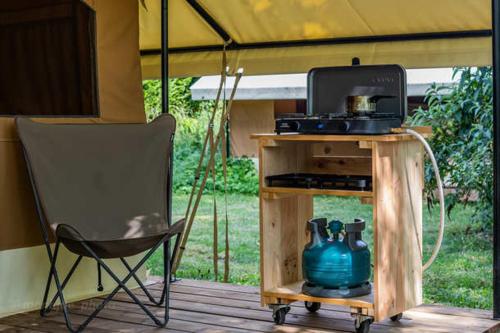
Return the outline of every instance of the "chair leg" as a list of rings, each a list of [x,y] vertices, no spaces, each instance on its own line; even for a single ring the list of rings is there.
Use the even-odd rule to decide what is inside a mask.
[[[129,272],[123,280],[119,279],[105,262],[83,241],[82,244],[87,251],[97,262],[115,281],[118,285],[95,309],[88,317],[88,318],[75,329],[72,325],[67,305],[64,298],[63,290],[76,269],[82,258],[81,256],[77,259],[61,285],[56,265],[56,263],[59,251],[60,241],[56,241],[54,253],[49,252],[49,258],[51,258],[51,267],[46,290],[44,295],[43,306],[41,312],[43,315],[47,313],[46,309],[51,309],[56,300],[60,300],[67,328],[72,333],[80,332],[87,327],[89,323],[93,320],[109,301],[121,290],[125,291],[132,299],[136,304],[140,306],[143,310],[154,322],[158,327],[165,327],[169,319],[169,303],[168,296],[170,284],[171,266],[171,260],[169,248],[169,238],[166,236],[155,245],[133,268],[123,259],[123,261],[126,265]],[[163,320],[158,319],[130,290],[125,284],[132,278],[139,280],[136,274],[139,269],[163,243],[164,251],[164,267],[165,271],[164,282],[164,286],[161,298],[161,304],[165,302],[164,307],[165,311]],[[52,279],[53,277],[57,290],[57,292],[47,308],[45,308]]]
[[[80,332],[87,327],[90,322],[95,319],[98,314],[113,297],[122,289],[136,302],[157,325],[163,327],[164,324],[153,315],[128,288],[125,284],[130,280],[137,271],[163,242],[160,242],[145,255],[140,261],[129,273],[123,280],[120,280],[96,253],[82,240],[82,244],[86,250],[101,266],[115,281],[119,285],[113,289],[113,290],[95,309],[87,318],[84,322],[80,324],[76,331],[67,325],[71,332]]]
[[[155,299],[137,276],[134,272],[133,277],[134,279],[146,295],[152,304],[159,306],[163,304],[163,293],[161,296],[159,301],[155,300]],[[119,258],[130,273],[132,270],[131,266],[128,263],[124,258]]]
[[[63,281],[61,288],[63,290],[69,281],[71,277],[81,261],[82,257],[83,256],[79,256],[73,265]],[[46,314],[50,312],[58,298],[59,292],[56,292],[48,306],[45,309],[44,314]]]
[[[165,248],[165,243],[163,248],[164,254],[163,258],[164,258],[163,266],[164,268],[164,282],[163,280],[164,287],[162,290],[162,295],[161,304],[163,304],[164,299],[168,298],[170,283],[178,281],[172,274],[173,261],[175,257],[178,247],[180,239],[180,235],[177,235],[176,240],[173,247],[173,251],[171,254],[170,242],[170,238],[168,241]],[[168,285],[165,279],[168,275]],[[167,293],[165,293],[166,288],[168,288]]]
[[[42,316],[42,317],[46,315],[48,311],[46,309],[46,304],[48,296],[51,286],[52,282],[53,270],[53,256],[49,255],[50,259],[51,257],[50,264],[49,274],[48,276],[45,290],[40,311],[40,316]]]
[[[161,293],[161,297],[159,301],[156,301],[154,298],[143,284],[136,274],[133,274],[133,277],[150,301],[152,303],[158,306],[163,305],[164,301],[165,302],[164,306],[165,312],[164,316],[165,326],[168,322],[169,318],[169,301],[168,297],[170,286],[171,280],[171,276],[170,245],[169,247],[170,242],[168,239],[163,245],[163,255],[164,279],[163,283],[164,285]],[[128,269],[129,273],[132,269],[128,263],[124,258],[119,258]]]
[[[97,291],[102,292],[104,290],[102,282],[102,277],[101,266],[98,262],[97,264],[97,268],[98,280]]]
[[[141,309],[154,321],[157,326],[164,327],[167,323],[160,320],[134,295],[126,285],[127,282],[135,275],[139,268],[143,266],[146,261],[163,243],[167,242],[168,238],[167,236],[158,242],[136,265],[123,280],[120,280],[99,256],[83,241],[82,244],[86,250],[102,267],[115,281],[118,285],[108,296],[95,310],[85,322],[79,327],[85,327],[115,295],[120,289],[124,290]]]
[[[60,243],[57,239],[51,265],[51,274],[53,275],[54,281],[56,285],[57,291],[57,295],[61,303],[66,324],[67,327],[70,332],[80,332],[79,328],[75,330],[72,326],[67,305],[64,298],[62,285],[61,285],[56,267],[56,263],[59,251]]]
[[[163,261],[164,268],[164,286],[162,296],[164,303],[164,326],[166,326],[169,320],[169,296],[171,277],[170,249],[169,243],[168,239],[167,241],[163,243],[164,257],[164,263]]]

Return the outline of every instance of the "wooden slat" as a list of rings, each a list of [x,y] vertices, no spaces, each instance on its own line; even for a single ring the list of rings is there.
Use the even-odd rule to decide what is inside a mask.
[[[368,149],[361,149],[356,141],[350,141],[346,142],[321,142],[317,143],[313,142],[309,143],[310,149],[310,155],[305,157],[306,172],[311,173],[342,175],[371,175],[371,151]]]
[[[413,311],[432,313],[442,315],[446,315],[462,317],[469,317],[486,319],[491,320],[492,318],[492,312],[486,310],[466,308],[462,308],[450,306],[446,306],[433,304],[424,304],[412,310]]]
[[[403,133],[406,128],[412,129],[413,130],[425,136],[429,136],[432,135],[432,126],[404,126],[400,128],[396,128],[392,129],[392,132],[395,133]]]
[[[190,299],[183,300],[172,300],[171,304],[172,308],[172,316],[176,318],[180,318],[186,322],[208,324],[221,326],[230,331],[253,331],[268,332],[274,330],[274,325],[271,312],[233,307],[231,303],[224,305],[209,305],[202,303],[198,303]],[[338,318],[339,322],[334,328],[328,318],[315,319],[310,316],[303,318],[293,315],[289,319],[284,327],[291,329],[295,326],[299,326],[303,330],[307,330],[313,328],[323,330],[329,330],[333,327],[336,332],[340,327],[342,332],[352,328],[352,320],[346,316],[343,318]],[[120,308],[127,313],[129,320],[136,320],[135,316],[144,317],[137,306],[133,303],[120,302]],[[113,314],[109,311],[102,314],[110,318]],[[155,310],[155,313],[161,313],[161,310]],[[119,319],[120,313],[114,313]]]
[[[342,175],[347,175],[351,176],[356,175],[363,176],[367,176],[371,175],[371,168],[372,162],[370,158],[351,156],[338,157],[320,156],[312,156],[309,165],[306,171],[309,173],[319,174]]]
[[[295,282],[278,287],[264,290],[264,295],[267,296],[286,299],[305,301],[316,302],[348,306],[372,309],[373,307],[373,295],[368,295],[360,297],[346,298],[322,298],[310,296],[301,293],[302,284],[305,282],[301,281],[297,281]]]
[[[30,329],[26,329],[21,327],[17,327],[13,326],[5,325],[0,324],[0,332],[5,333],[13,333],[17,332],[30,333],[38,333],[42,331],[38,331]]]
[[[34,312],[18,315],[14,317],[9,317],[1,320],[13,325],[30,329],[35,328],[40,331],[44,332],[63,333],[68,333],[62,313],[59,311],[50,313],[47,317],[41,318],[38,313]],[[106,333],[120,330],[122,331],[141,332],[154,331],[159,332],[158,328],[128,323],[117,320],[110,320],[101,318],[97,318],[90,323],[85,332],[100,333]],[[73,313],[71,318],[74,326],[81,324],[87,317]],[[170,329],[161,330],[161,333],[172,333],[183,332],[181,331],[175,330],[168,328]]]
[[[169,313],[172,319],[170,320],[167,329],[182,332],[197,332],[205,330],[216,331],[225,331],[230,330],[236,332],[254,331],[254,328],[259,326],[249,320],[245,319],[234,323],[229,322],[226,318],[217,315],[209,316],[204,312],[179,310],[175,305],[176,300],[172,305]],[[112,300],[99,314],[99,318],[117,322],[114,327],[121,327],[122,323],[140,326],[141,328],[154,329],[158,329],[150,318],[142,311],[137,304],[128,301],[125,295],[122,294],[118,301]],[[78,303],[82,307],[77,307],[72,310],[72,314],[87,315],[89,311],[81,310],[87,308],[94,308],[103,300],[99,299],[95,299]],[[152,313],[161,318],[163,315],[163,307],[150,307]],[[140,297],[146,304],[147,302],[147,297]],[[203,305],[207,310],[211,306]],[[191,301],[183,301],[185,303],[191,304]]]

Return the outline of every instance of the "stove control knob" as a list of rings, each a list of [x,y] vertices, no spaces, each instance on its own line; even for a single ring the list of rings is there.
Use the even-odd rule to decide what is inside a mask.
[[[344,122],[339,124],[340,130],[346,132],[348,132],[350,128],[350,124],[351,125],[349,121],[344,121]]]
[[[298,132],[300,130],[301,126],[301,125],[300,121],[295,121],[294,124],[294,131]]]
[[[317,123],[316,127],[318,130],[322,130],[325,129],[326,125],[324,124],[326,123],[320,122],[318,123]]]

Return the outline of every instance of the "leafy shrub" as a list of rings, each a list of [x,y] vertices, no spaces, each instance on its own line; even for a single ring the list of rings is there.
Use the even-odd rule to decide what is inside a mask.
[[[214,101],[192,101],[189,88],[194,82],[194,78],[186,78],[184,79],[169,79],[169,110],[177,120],[177,127],[175,140],[174,161],[174,182],[173,187],[174,191],[182,193],[190,193],[202,146]],[[227,162],[228,188],[228,193],[257,194],[258,190],[258,179],[256,170],[252,161],[247,158],[233,158],[229,157]],[[146,113],[148,121],[151,121],[161,114],[161,80],[145,80],[143,86]],[[216,157],[216,172],[217,178],[216,191],[223,191],[223,178],[220,151]],[[205,192],[211,191],[213,187],[212,179],[208,178]]]
[[[253,161],[247,158],[229,158],[227,161],[227,193],[252,194],[258,194],[258,176]],[[178,160],[179,164],[176,167],[176,178],[174,182],[174,190],[179,193],[190,193],[193,179],[198,162],[198,155],[196,154],[184,160]],[[219,157],[216,163],[216,192],[224,192],[223,173],[222,164]],[[205,193],[213,191],[213,181],[210,175],[206,183]],[[182,167],[182,171],[177,170]]]
[[[434,135],[431,137],[430,143],[435,154],[445,184],[457,188],[455,192],[446,197],[448,212],[455,207],[458,202],[467,198],[473,193],[477,193],[478,197],[474,219],[486,229],[491,225],[492,219],[493,174],[492,169],[493,148],[492,137],[493,124],[492,71],[490,67],[454,69],[454,77],[461,77],[457,85],[443,86],[434,85],[426,92],[427,110],[421,108],[417,109],[409,122],[413,125],[432,125]],[[425,169],[427,194],[431,198],[436,185],[430,163]]]

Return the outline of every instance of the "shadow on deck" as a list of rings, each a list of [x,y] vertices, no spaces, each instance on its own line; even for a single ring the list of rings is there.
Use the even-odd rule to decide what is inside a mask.
[[[269,309],[260,306],[259,288],[193,280],[182,280],[172,284],[170,321],[166,329],[158,329],[141,309],[130,301],[126,294],[120,293],[114,298],[84,332],[258,332],[353,332],[354,326],[348,308],[329,305],[324,305],[318,313],[310,314],[301,303],[294,303],[284,326],[275,326]],[[430,305],[424,305],[405,313],[400,323],[393,323],[389,320],[372,324],[370,332],[500,332],[499,322],[491,320],[491,312],[487,311]],[[24,313],[0,319],[0,332],[67,332],[61,311],[57,311],[42,319],[37,312]],[[100,299],[91,299],[71,304],[70,308],[75,324],[85,319],[84,315],[90,313]],[[158,296],[161,290],[161,284],[153,284],[148,287]],[[160,315],[163,310],[151,307]],[[136,290],[146,303],[147,299]]]

